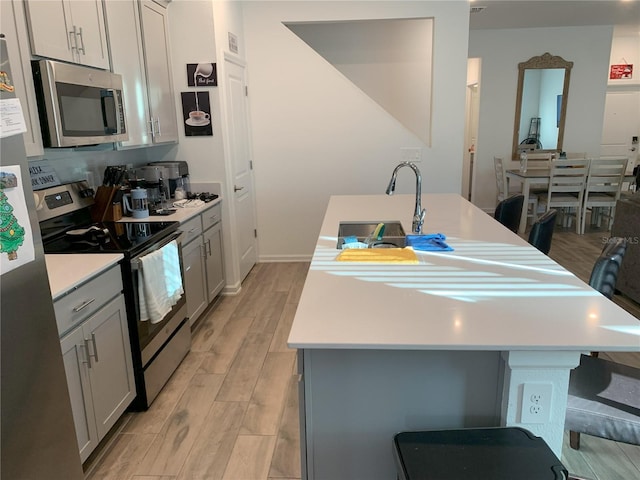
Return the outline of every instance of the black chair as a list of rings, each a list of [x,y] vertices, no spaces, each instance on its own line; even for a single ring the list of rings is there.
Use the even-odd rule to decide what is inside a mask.
[[[627,243],[625,238],[617,237],[610,237],[608,241],[595,263],[590,276],[589,285],[601,293],[608,298],[611,299],[615,291],[615,286],[622,261],[626,252]]]
[[[499,202],[494,213],[494,218],[503,225],[511,230],[515,233],[518,229],[524,203],[524,195],[517,194],[509,197]]]
[[[576,450],[580,446],[580,432],[625,443],[640,444],[640,369],[619,364],[599,358],[597,352],[592,352],[591,356],[582,355],[580,366],[572,371],[569,384],[569,393],[565,424],[565,428],[570,431],[570,446]],[[595,263],[588,284],[609,299],[613,297],[618,274],[626,251],[627,244],[626,239],[612,236],[607,243]]]
[[[580,433],[586,434],[624,443],[640,445],[640,369],[588,355],[581,355],[580,365],[571,372],[565,421],[565,428],[570,431],[570,446],[574,449],[580,449]]]
[[[552,237],[556,221],[557,210],[551,209],[539,218],[533,225],[528,238],[529,243],[545,254],[549,253],[551,246]]]

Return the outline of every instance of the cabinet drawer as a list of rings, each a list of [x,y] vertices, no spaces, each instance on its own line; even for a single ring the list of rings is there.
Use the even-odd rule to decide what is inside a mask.
[[[88,281],[66,295],[60,298],[54,303],[54,307],[59,335],[60,337],[67,332],[81,321],[87,318],[113,298],[122,292],[123,287],[120,266],[117,265]]]
[[[198,215],[180,225],[180,231],[184,232],[184,236],[182,240],[182,244],[185,245],[201,234],[203,230],[202,227],[201,215]]]
[[[209,209],[202,213],[203,230],[205,231],[209,228],[217,223],[221,221],[221,205],[219,202],[218,204]]]

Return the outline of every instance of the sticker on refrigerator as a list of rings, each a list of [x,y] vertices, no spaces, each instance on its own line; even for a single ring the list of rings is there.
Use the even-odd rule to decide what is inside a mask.
[[[0,166],[0,276],[35,259],[35,253],[29,217],[25,199],[19,164],[14,166]]]

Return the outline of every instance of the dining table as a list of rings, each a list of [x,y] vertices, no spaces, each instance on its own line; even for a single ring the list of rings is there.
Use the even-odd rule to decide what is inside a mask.
[[[510,169],[506,171],[506,181],[507,179],[506,191],[510,191],[512,181],[520,182],[522,185],[522,191],[521,193],[524,197],[523,205],[528,205],[532,185],[539,186],[543,188],[548,186],[550,181],[550,168],[530,168],[525,171],[517,169]],[[518,234],[524,234],[526,230],[527,220],[527,209],[523,208],[520,218],[518,230]],[[635,176],[630,173],[624,175],[624,183],[631,183],[635,180]]]

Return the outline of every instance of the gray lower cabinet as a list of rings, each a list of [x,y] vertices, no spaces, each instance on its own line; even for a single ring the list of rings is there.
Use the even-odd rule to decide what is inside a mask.
[[[180,227],[184,234],[182,253],[188,316],[192,325],[223,288],[225,283],[224,271],[222,237],[221,206],[217,204],[185,222]]]
[[[125,411],[135,396],[135,387],[125,306],[120,275],[120,269],[117,265],[110,270],[90,281],[54,303],[58,325],[73,325],[71,329],[63,332],[60,340],[81,461],[85,461],[98,444]],[[69,317],[76,317],[73,323],[69,322]],[[106,303],[102,301],[105,297],[111,297]]]
[[[204,228],[203,239],[203,243],[206,250],[206,271],[208,291],[208,299],[210,303],[222,290],[225,282],[224,273],[222,236],[222,223],[221,225],[219,210],[211,209],[207,212],[203,213],[203,224]],[[211,226],[207,226],[208,221],[210,224],[212,217],[214,220]]]
[[[182,250],[184,274],[188,316],[192,325],[208,305],[208,300],[206,278],[204,262],[204,246],[199,235],[195,240],[184,246]]]

